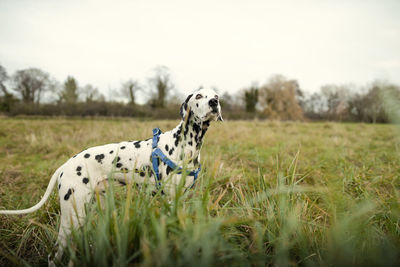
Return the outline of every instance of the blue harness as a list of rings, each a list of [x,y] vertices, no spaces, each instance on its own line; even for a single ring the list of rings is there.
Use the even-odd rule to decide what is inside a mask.
[[[160,129],[158,128],[154,128],[153,131],[152,147],[153,151],[151,155],[151,158],[156,181],[155,180],[157,189],[161,188],[161,180],[159,170],[159,159],[166,164],[174,171],[178,174],[182,174],[182,168],[177,166],[174,162],[169,159],[161,150],[161,149],[157,147],[159,139],[160,134],[162,133]],[[193,183],[191,187],[192,189],[198,177],[198,175],[201,169],[201,164],[198,168],[192,171],[187,171],[186,175],[189,176],[194,176]]]

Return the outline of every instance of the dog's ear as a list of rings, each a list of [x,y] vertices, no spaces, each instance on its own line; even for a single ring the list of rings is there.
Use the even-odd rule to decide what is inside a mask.
[[[187,106],[188,102],[193,95],[194,94],[190,94],[182,104],[180,110],[180,115],[182,119],[183,120],[184,120],[187,112],[188,104]]]

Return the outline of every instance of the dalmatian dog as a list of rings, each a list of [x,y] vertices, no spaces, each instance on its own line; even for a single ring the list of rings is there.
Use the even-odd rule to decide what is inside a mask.
[[[183,184],[185,188],[190,188],[194,182],[194,177],[189,175],[183,175],[175,171],[168,164],[160,164],[156,174],[152,164],[152,155],[154,138],[142,141],[128,141],[89,148],[75,155],[55,171],[49,183],[43,198],[37,204],[30,208],[22,210],[1,210],[0,214],[24,214],[36,211],[46,202],[56,184],[58,188],[61,213],[60,226],[57,240],[58,248],[54,259],[60,261],[66,242],[66,238],[71,233],[71,228],[79,226],[85,216],[84,205],[92,200],[94,193],[111,179],[124,185],[133,182],[139,184],[145,183],[157,189],[157,178],[163,182],[162,190],[169,196],[174,196],[177,185]],[[157,148],[177,166],[187,166],[188,170],[197,168],[200,163],[200,152],[205,134],[211,121],[222,121],[221,110],[217,93],[211,89],[199,89],[187,97],[180,109],[181,121],[175,128],[157,136]],[[49,266],[54,265],[49,256]],[[181,181],[181,177],[185,177],[186,181]]]

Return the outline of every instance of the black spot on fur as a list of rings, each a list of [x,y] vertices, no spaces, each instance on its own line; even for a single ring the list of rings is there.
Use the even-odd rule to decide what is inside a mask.
[[[113,162],[114,164],[120,161],[120,157],[119,156],[115,158],[114,158]]]
[[[70,197],[70,196],[74,191],[74,190],[70,188],[70,190],[69,188],[66,194],[65,193],[64,200],[67,201]]]
[[[121,168],[121,172],[126,173],[128,173],[129,169],[128,171],[128,168]]]
[[[100,155],[96,155],[95,158],[98,162],[98,163],[102,164],[102,158],[103,160],[105,156],[103,155],[105,154],[98,154]]]
[[[149,176],[150,177],[154,176],[153,175],[153,169],[149,166],[148,165],[144,167],[144,168]]]
[[[189,122],[191,117],[194,113],[191,111],[190,110],[187,120],[188,122],[186,123],[184,133],[184,137],[186,140],[186,136],[189,131]]]
[[[174,148],[171,148],[170,152],[169,150],[169,155],[172,155],[174,151]]]
[[[134,142],[134,144],[136,148],[140,148],[140,141],[136,141],[138,142]]]
[[[196,103],[196,107],[199,107],[198,103]]]
[[[126,186],[126,183],[123,181],[119,181],[121,180],[118,181],[120,185],[125,186]]]
[[[145,172],[143,171],[141,171],[140,174],[141,177],[144,177],[145,176]]]
[[[123,146],[120,148],[122,150],[126,148],[127,147]]]
[[[198,138],[196,148],[200,148],[200,147],[202,144],[202,140],[207,130],[207,128],[204,128],[201,133],[200,137]]]
[[[74,158],[79,154],[77,154],[72,157]]]
[[[184,119],[184,115],[186,114],[184,114],[187,109],[187,104],[190,99],[193,95],[194,94],[190,94],[186,99],[182,105],[181,106],[180,111],[180,115],[182,119]]]
[[[81,172],[77,172],[77,175],[80,176],[81,176]]]
[[[85,185],[86,184],[89,182],[89,178],[86,177],[82,179],[82,181]]]
[[[58,189],[62,188],[61,187],[61,182],[58,186]]]
[[[117,163],[116,166],[118,168],[122,167],[122,164],[121,163]]]
[[[129,161],[132,161],[132,158],[129,158]]]
[[[63,175],[63,172],[61,172],[60,177],[60,179]]]
[[[80,172],[78,171],[81,171],[82,167],[80,166],[78,166],[76,170],[76,171]]]
[[[89,158],[90,156],[90,154],[86,153],[84,156],[84,158]]]
[[[112,149],[109,153],[109,154],[113,154],[114,151]]]
[[[170,175],[168,174],[174,170],[169,166],[167,166],[166,173],[168,175]]]
[[[190,136],[190,138],[193,138],[193,133],[191,131]]]
[[[180,143],[181,137],[180,135],[182,130],[182,125],[181,124],[177,131],[175,135],[175,143],[174,143],[177,148],[179,141]]]
[[[194,123],[192,127],[194,131],[198,134],[201,130],[200,126],[198,124]]]
[[[166,143],[165,148],[167,152],[169,149],[168,145]]]
[[[194,144],[192,143],[194,142],[190,141],[187,143],[191,146]]]

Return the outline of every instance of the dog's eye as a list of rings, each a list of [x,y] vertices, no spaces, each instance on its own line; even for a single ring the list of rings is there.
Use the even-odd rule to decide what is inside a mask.
[[[197,94],[196,97],[196,99],[201,99],[203,96],[201,94]]]

